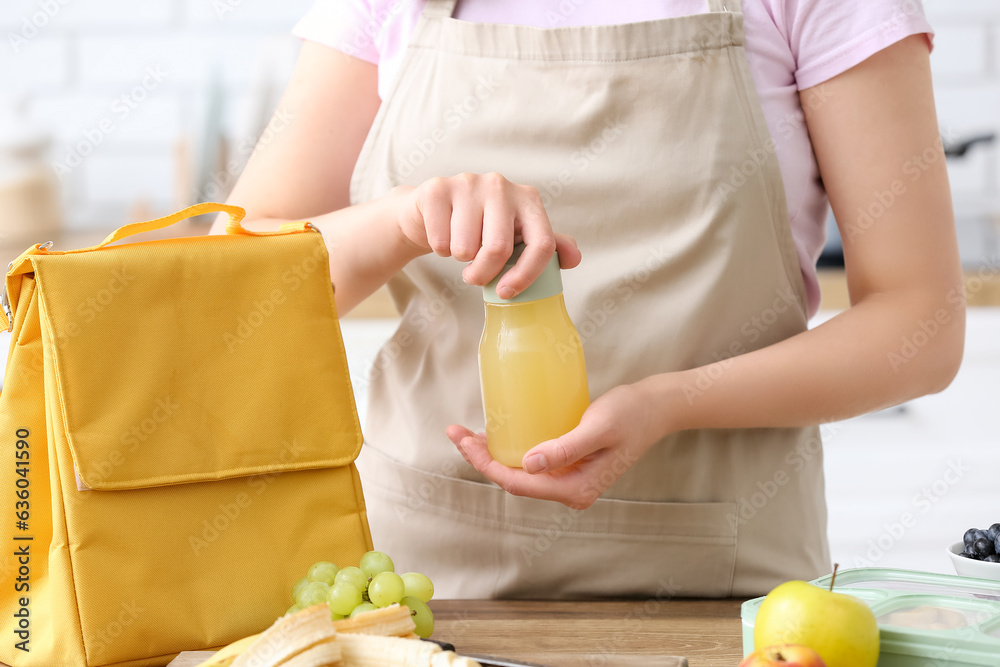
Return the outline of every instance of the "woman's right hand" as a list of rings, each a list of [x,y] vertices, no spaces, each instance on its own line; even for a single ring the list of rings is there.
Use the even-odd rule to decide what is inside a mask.
[[[405,239],[423,254],[431,253],[471,263],[463,270],[463,278],[468,284],[485,285],[498,275],[511,254],[515,242],[523,241],[526,247],[518,262],[502,279],[497,290],[499,297],[508,299],[522,292],[541,274],[554,252],[558,252],[561,269],[571,269],[580,263],[581,255],[574,240],[568,235],[554,233],[538,192],[534,187],[512,183],[497,172],[483,175],[465,173],[452,177],[433,178],[416,187],[400,185],[390,194],[398,203],[398,225]]]

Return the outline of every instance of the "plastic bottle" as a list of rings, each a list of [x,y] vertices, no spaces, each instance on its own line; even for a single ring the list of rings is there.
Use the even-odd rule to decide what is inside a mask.
[[[500,299],[495,291],[498,281],[517,261],[524,249],[524,244],[518,244],[503,270],[491,283],[484,287],[485,324],[480,346],[480,370],[488,446],[494,459],[510,467],[519,467],[526,452],[541,442],[561,436],[576,427],[590,402],[582,342],[566,310],[558,259],[555,254],[540,277],[524,291],[509,300]]]

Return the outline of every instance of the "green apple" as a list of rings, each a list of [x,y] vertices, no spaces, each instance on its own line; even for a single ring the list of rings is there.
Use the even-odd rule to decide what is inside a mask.
[[[807,646],[817,652],[828,667],[877,667],[880,645],[878,624],[870,608],[858,598],[829,590],[801,581],[791,581],[780,585],[769,593],[760,607],[755,623],[754,634],[755,647],[766,647],[778,644],[797,644]]]

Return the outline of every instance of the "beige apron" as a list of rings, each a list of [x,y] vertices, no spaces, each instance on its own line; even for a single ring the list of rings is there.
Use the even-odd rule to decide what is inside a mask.
[[[585,259],[579,268],[563,273],[567,307],[584,341],[592,397],[656,373],[695,368],[785,339],[806,329],[806,298],[789,225],[781,177],[746,60],[739,0],[708,0],[710,13],[631,24],[548,29],[463,22],[450,17],[456,0],[430,0],[412,37],[398,81],[383,102],[359,159],[352,182],[352,202],[370,201],[397,184],[418,184],[433,176],[494,172],[540,189],[555,229],[576,237]],[[368,373],[370,409],[361,469],[375,545],[395,556],[401,569],[423,571],[436,581],[439,597],[721,596],[762,594],[785,579],[811,579],[829,570],[821,443],[817,428],[687,431],[668,437],[654,447],[585,512],[571,511],[560,504],[510,496],[468,467],[444,433],[451,423],[484,429],[476,353],[484,318],[481,290],[461,283],[462,263],[426,255],[389,283],[403,321]],[[712,378],[706,374],[689,392],[711,391]]]

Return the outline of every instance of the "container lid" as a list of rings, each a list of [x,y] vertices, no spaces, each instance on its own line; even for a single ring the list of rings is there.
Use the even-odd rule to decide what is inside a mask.
[[[524,243],[519,243],[514,246],[512,254],[499,274],[489,283],[483,287],[483,293],[484,301],[488,303],[504,304],[530,302],[556,296],[563,293],[558,254],[553,252],[552,257],[540,276],[522,292],[510,299],[501,299],[496,292],[496,287],[502,277],[514,266],[526,247]]]

